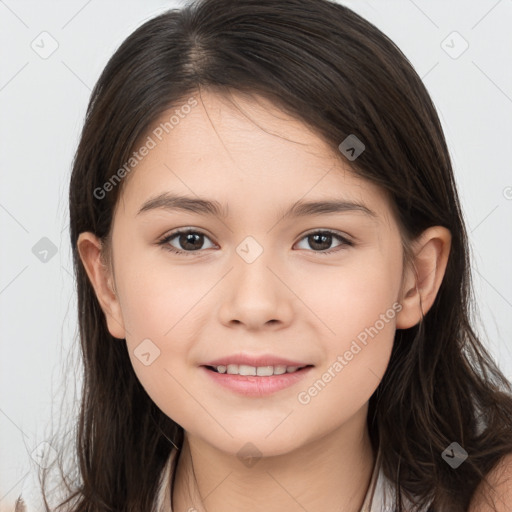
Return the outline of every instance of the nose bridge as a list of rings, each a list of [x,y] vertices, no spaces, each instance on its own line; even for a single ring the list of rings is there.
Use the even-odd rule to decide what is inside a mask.
[[[233,270],[230,281],[229,290],[225,290],[226,294],[222,296],[221,314],[223,322],[237,321],[251,326],[262,325],[272,320],[288,321],[290,311],[289,298],[286,292],[286,288],[274,274],[278,273],[276,265],[272,265],[273,253],[271,249],[266,247],[253,236],[247,236],[238,245],[233,256]]]
[[[234,258],[235,271],[237,282],[240,286],[235,287],[242,291],[247,288],[251,295],[263,289],[266,296],[275,294],[274,285],[275,277],[269,269],[273,256],[272,248],[264,246],[265,242],[262,239],[262,235],[257,238],[249,234],[238,245],[235,250],[236,254]]]

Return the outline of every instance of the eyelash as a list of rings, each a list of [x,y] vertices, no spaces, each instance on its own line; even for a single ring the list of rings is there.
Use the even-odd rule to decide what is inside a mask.
[[[157,242],[157,245],[162,246],[163,249],[175,254],[189,256],[201,252],[201,250],[193,251],[185,251],[179,250],[169,245],[169,242],[173,239],[182,234],[199,234],[209,238],[205,233],[195,229],[185,228],[187,229],[180,229],[173,232]],[[302,237],[299,241],[317,234],[330,234],[343,244],[332,249],[325,251],[310,251],[322,255],[327,255],[340,251],[344,246],[353,247],[354,243],[336,232],[327,229],[325,230],[319,230],[308,233]]]

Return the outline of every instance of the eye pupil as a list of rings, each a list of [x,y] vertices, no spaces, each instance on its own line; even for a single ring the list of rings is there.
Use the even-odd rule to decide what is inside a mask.
[[[189,249],[193,250],[200,249],[202,245],[202,239],[203,235],[198,233],[186,233],[180,235],[180,245],[185,249]],[[194,240],[196,243],[199,239],[200,242],[199,245],[194,245]]]
[[[314,234],[309,237],[309,238],[313,239],[313,244],[310,243],[310,246],[317,249],[322,250],[328,249],[331,245],[332,241],[332,235],[328,234]],[[324,245],[321,247],[315,247],[315,243],[316,244]]]

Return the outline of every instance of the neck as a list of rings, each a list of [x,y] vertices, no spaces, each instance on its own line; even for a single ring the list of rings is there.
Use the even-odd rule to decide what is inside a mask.
[[[186,433],[178,462],[173,498],[172,512],[180,512],[192,510],[199,512],[237,512],[242,509],[257,512],[275,512],[285,510],[292,512],[302,512],[312,510],[359,512],[368,489],[375,460],[366,423],[366,408],[363,409],[337,430],[303,445],[288,453],[270,457],[263,457],[250,467],[244,466],[236,455],[227,454],[203,440]]]

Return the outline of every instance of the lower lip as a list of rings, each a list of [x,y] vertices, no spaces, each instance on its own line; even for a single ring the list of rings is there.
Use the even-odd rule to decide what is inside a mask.
[[[292,373],[285,373],[280,375],[264,376],[265,377],[235,375],[224,373],[219,373],[209,369],[205,366],[201,366],[202,370],[206,372],[213,381],[230,390],[245,396],[254,397],[270,395],[295,384],[305,377],[313,367],[309,366],[303,368]]]

